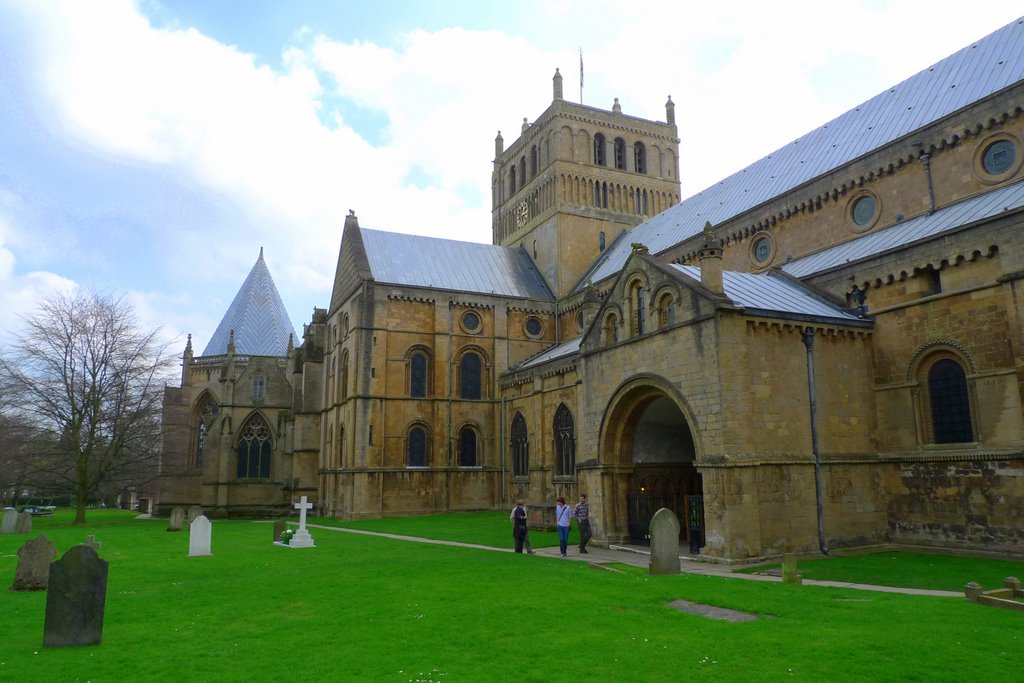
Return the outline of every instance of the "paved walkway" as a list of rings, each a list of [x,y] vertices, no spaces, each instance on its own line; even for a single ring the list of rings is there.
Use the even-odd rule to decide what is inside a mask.
[[[627,546],[619,545],[608,548],[590,547],[587,554],[580,554],[575,546],[570,546],[568,558],[560,558],[558,546],[535,549],[534,556],[564,561],[583,561],[596,565],[615,563],[627,564],[646,568],[649,564],[649,550],[643,546]],[[782,577],[738,572],[732,568],[717,564],[692,559],[688,554],[680,554],[682,572],[732,579],[780,583]],[[314,524],[307,524],[308,528],[337,532],[375,536],[411,542],[471,548],[496,552],[514,553],[513,548],[497,548],[490,546],[377,532]],[[900,594],[964,598],[963,592],[893,587],[834,581],[824,581],[804,579],[803,584],[808,585],[836,587]]]

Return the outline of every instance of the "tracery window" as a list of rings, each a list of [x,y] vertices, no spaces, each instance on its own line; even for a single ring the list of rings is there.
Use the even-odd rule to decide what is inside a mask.
[[[265,479],[270,477],[270,463],[273,444],[271,430],[263,416],[255,412],[244,424],[240,432],[237,450],[237,477],[241,479],[247,478],[252,479],[260,478]]]
[[[458,463],[459,467],[475,467],[478,463],[478,437],[476,432],[472,427],[466,426],[459,431],[459,442]]]
[[[218,405],[214,399],[207,394],[205,401],[201,399],[197,404],[195,415],[195,424],[192,465],[195,469],[202,468],[204,460],[209,429],[219,411]]]
[[[407,467],[427,467],[427,432],[422,426],[416,425],[409,429],[407,436]]]
[[[529,452],[528,433],[525,419],[521,413],[517,412],[513,419],[511,427],[511,443],[513,476],[518,477],[524,477],[528,476],[529,468]]]
[[[574,420],[568,408],[561,403],[556,411],[554,419],[555,476],[572,476],[575,471],[575,441]]]

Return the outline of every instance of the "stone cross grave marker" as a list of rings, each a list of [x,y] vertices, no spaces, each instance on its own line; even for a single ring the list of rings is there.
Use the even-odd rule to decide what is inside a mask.
[[[666,508],[661,508],[653,516],[650,523],[651,551],[649,569],[650,575],[680,574],[679,544],[680,524],[675,512]]]
[[[210,520],[203,515],[199,515],[190,525],[189,556],[204,556],[211,555],[212,527]]]
[[[30,534],[32,530],[33,518],[32,513],[26,510],[19,514],[16,520],[15,533],[20,534]]]
[[[90,547],[94,550],[98,552],[102,545],[102,543],[96,541],[94,535],[89,535],[86,540],[84,544]]]
[[[282,533],[287,529],[287,521],[283,519],[275,520],[273,527],[273,542],[280,542]]]
[[[299,503],[295,503],[294,507],[300,511],[300,521],[299,528],[289,543],[289,547],[296,548],[315,547],[315,543],[306,528],[306,521],[307,511],[313,508],[312,504],[307,501],[307,496],[302,496]]]
[[[19,558],[13,583],[10,590],[15,592],[45,590],[47,588],[50,566],[56,557],[57,553],[55,546],[42,534],[26,542],[18,551]]]
[[[203,514],[202,508],[198,505],[194,505],[189,507],[187,515],[187,519],[189,526],[197,518]]]
[[[183,525],[185,513],[184,509],[180,507],[174,507],[171,511],[167,531],[181,531]]]
[[[18,512],[12,508],[4,511],[2,522],[0,522],[0,533],[9,534],[15,533],[18,519]]]
[[[45,617],[43,647],[61,647],[97,644],[101,643],[107,583],[108,563],[100,558],[93,549],[85,545],[76,545],[50,565]]]

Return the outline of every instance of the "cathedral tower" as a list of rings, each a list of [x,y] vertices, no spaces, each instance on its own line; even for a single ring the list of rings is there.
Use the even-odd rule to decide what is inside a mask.
[[[569,102],[562,97],[562,78],[557,69],[553,78],[553,103],[532,125],[524,118],[520,137],[506,149],[500,131],[496,138],[492,177],[492,240],[497,245],[524,246],[553,290],[559,298],[570,292],[598,256],[623,231],[679,202],[678,142],[672,98],[666,104],[666,122],[649,121],[623,114],[617,97],[611,111]]]

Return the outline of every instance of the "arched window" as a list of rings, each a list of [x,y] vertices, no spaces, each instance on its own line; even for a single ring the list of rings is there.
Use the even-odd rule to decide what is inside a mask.
[[[514,195],[516,191],[516,168],[514,164],[510,167],[509,180],[509,190],[510,196]]]
[[[638,336],[644,334],[646,329],[646,325],[644,303],[645,296],[643,287],[641,283],[637,282],[630,286],[631,297],[630,297],[633,310],[632,321],[633,335]]]
[[[529,453],[528,434],[525,419],[522,414],[517,412],[512,422],[511,429],[512,463],[514,477],[524,477],[528,476],[529,468]]]
[[[255,399],[262,399],[265,395],[265,375],[259,370],[254,376],[252,382],[252,397]]]
[[[237,449],[237,478],[242,479],[266,479],[270,477],[270,464],[272,448],[272,437],[270,428],[265,419],[258,413],[254,413],[245,423],[241,429]]]
[[[428,394],[429,380],[429,358],[426,352],[418,350],[412,353],[409,357],[409,396],[416,398],[425,398]]]
[[[427,467],[427,432],[423,427],[418,425],[413,427],[408,431],[407,438],[407,467]]]
[[[535,177],[538,171],[538,149],[536,145],[531,147],[530,158],[530,178]]]
[[[459,365],[459,376],[460,398],[479,401],[482,397],[482,377],[483,363],[480,355],[474,352],[468,352],[463,355]]]
[[[634,155],[635,169],[637,173],[646,174],[647,172],[646,159],[646,152],[644,144],[641,142],[636,142],[634,148]]]
[[[568,408],[564,404],[560,404],[555,414],[554,421],[554,428],[555,476],[573,476],[575,471],[575,443],[574,420]]]
[[[342,351],[341,364],[341,372],[338,386],[340,398],[343,401],[347,399],[349,379],[349,355],[347,350]]]
[[[672,325],[676,322],[676,310],[674,300],[671,293],[667,292],[659,296],[657,305],[658,319],[658,325],[662,328]]]
[[[603,335],[605,345],[610,345],[616,343],[618,340],[618,318],[614,313],[610,313],[604,318]]]
[[[526,157],[522,156],[520,160],[519,175],[520,181],[520,185],[524,187],[528,182]]]
[[[603,231],[599,233],[599,251],[604,251],[606,247],[606,237]]]
[[[334,392],[335,386],[335,379],[337,364],[336,358],[332,356],[328,364],[328,369],[325,387],[325,393],[326,399],[325,404],[329,406],[335,402],[337,398]]]
[[[603,134],[597,133],[594,137],[594,164],[600,166],[606,166],[607,164],[605,154],[605,138]]]
[[[965,373],[962,366],[957,361],[947,357],[936,361],[929,367],[927,374],[928,395],[933,438],[935,444],[968,443],[974,441],[968,387]]]
[[[621,170],[625,170],[626,166],[625,157],[625,142],[620,136],[614,139],[614,152],[615,158],[614,160],[615,168]]]
[[[333,439],[334,441],[333,426],[329,426],[323,451],[323,460],[322,467],[327,468],[332,468],[334,465],[331,459],[332,459],[334,452],[334,446]]]
[[[459,434],[459,441],[458,464],[461,467],[475,467],[478,463],[478,440],[476,431],[472,428],[468,426],[461,428]]]
[[[345,430],[343,426],[339,424],[337,434],[336,446],[335,467],[344,467],[344,444]]]
[[[195,429],[193,439],[193,456],[191,460],[192,466],[198,469],[202,468],[204,460],[208,434],[213,422],[219,411],[218,403],[206,393],[197,403],[194,413],[194,419]]]

